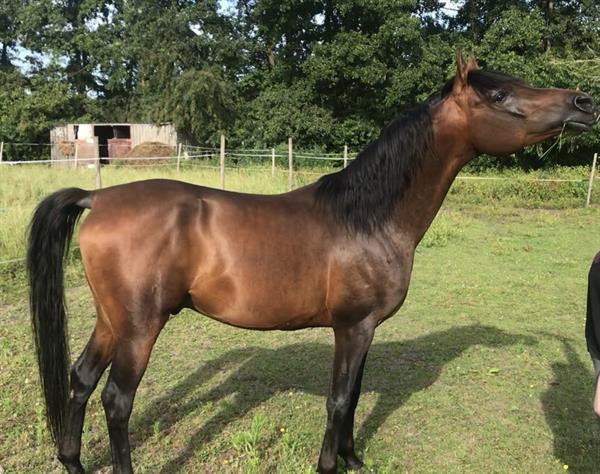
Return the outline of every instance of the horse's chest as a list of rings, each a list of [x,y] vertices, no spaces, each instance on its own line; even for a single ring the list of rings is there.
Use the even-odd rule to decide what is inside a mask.
[[[381,256],[368,256],[364,257],[332,269],[329,275],[329,281],[327,305],[334,319],[360,319],[369,315],[384,319],[400,307],[406,297],[412,268],[412,259],[408,258],[392,259]]]

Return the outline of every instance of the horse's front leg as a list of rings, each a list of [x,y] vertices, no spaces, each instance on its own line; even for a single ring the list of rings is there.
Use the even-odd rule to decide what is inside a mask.
[[[356,408],[360,397],[362,380],[367,354],[365,354],[359,369],[354,387],[352,391],[350,408],[342,424],[339,443],[338,454],[344,459],[347,469],[358,470],[363,466],[363,462],[358,458],[355,452],[354,433],[354,417]]]
[[[348,445],[348,436],[352,437],[353,413],[357,403],[360,389],[359,378],[364,367],[364,362],[373,337],[375,325],[368,319],[350,327],[334,327],[335,339],[335,350],[332,377],[327,403],[327,424],[317,468],[318,473],[335,473],[337,469],[337,456],[339,451],[348,460],[361,462],[354,456],[353,447]],[[350,431],[347,430],[350,423]]]

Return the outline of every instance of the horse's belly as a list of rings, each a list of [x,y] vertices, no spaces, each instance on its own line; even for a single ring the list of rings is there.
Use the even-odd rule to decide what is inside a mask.
[[[293,317],[265,317],[261,315],[250,313],[243,314],[239,313],[228,315],[219,315],[209,314],[199,311],[213,319],[232,326],[248,329],[261,330],[297,330],[312,327],[325,327],[332,326],[325,314],[305,315],[297,315]]]
[[[254,329],[281,329],[290,330],[318,326],[330,326],[330,318],[325,305],[326,287],[324,280],[320,286],[318,274],[310,281],[303,281],[289,277],[283,279],[263,278],[256,275],[245,278],[239,274],[235,276],[223,274],[222,275],[205,280],[190,291],[193,308],[199,312],[219,321],[235,326]]]

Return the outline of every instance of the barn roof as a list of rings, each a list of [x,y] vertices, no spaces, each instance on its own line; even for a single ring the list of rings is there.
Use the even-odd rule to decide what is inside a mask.
[[[82,125],[105,126],[129,126],[133,125],[154,126],[169,126],[173,124],[170,122],[163,122],[156,124],[157,123],[137,122],[71,122],[67,123],[61,123],[53,125],[57,127],[68,125]]]

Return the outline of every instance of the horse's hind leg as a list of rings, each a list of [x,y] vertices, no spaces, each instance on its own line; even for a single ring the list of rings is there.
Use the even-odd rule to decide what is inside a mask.
[[[142,328],[136,327],[135,331],[120,339],[115,345],[110,373],[105,387],[102,392],[101,398],[105,410],[110,440],[113,468],[114,474],[128,473],[132,472],[128,431],[129,420],[136,391],[147,366],[152,348],[160,331],[168,318],[168,314],[161,318],[145,321]]]
[[[58,458],[62,462],[69,473],[83,473],[84,471],[80,461],[81,437],[87,402],[97,383],[110,361],[112,356],[113,337],[110,331],[99,318],[95,328],[85,348],[70,370],[70,390],[66,414],[64,435],[60,442]]]

